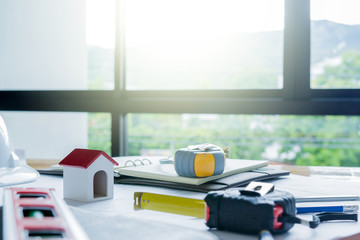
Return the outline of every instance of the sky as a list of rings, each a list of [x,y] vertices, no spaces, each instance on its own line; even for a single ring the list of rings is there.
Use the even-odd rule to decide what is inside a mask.
[[[311,0],[311,20],[320,20],[327,19],[335,22],[347,24],[360,24],[359,10],[360,8],[360,0]]]
[[[132,0],[126,2],[126,38],[127,46],[133,46],[141,44],[147,41],[156,41],[156,39],[177,38],[181,41],[181,38],[189,38],[189,36],[199,39],[214,38],[236,33],[244,32],[249,33],[253,32],[279,30],[283,29],[284,23],[284,0],[254,0],[250,1],[246,0],[179,0],[175,1],[165,0]],[[98,1],[100,0],[86,0],[86,22],[87,26],[86,33],[86,40],[89,45],[94,45],[106,48],[115,48],[115,18],[116,0]],[[311,20],[317,20],[326,19],[340,23],[351,24],[360,24],[360,19],[358,16],[358,9],[360,9],[360,0],[311,0]],[[246,8],[243,6],[246,2]]]

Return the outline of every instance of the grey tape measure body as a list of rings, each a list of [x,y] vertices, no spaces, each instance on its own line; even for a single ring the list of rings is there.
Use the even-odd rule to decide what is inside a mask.
[[[175,169],[178,175],[188,177],[197,177],[195,173],[195,165],[194,167],[195,158],[197,154],[204,153],[213,155],[215,162],[215,167],[213,175],[218,175],[222,173],[223,173],[225,165],[225,156],[224,152],[220,149],[213,149],[203,150],[195,149],[184,148],[180,149],[175,152],[174,161]]]

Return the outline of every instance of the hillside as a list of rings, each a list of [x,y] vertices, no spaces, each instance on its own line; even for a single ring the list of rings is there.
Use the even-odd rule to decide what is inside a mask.
[[[178,39],[171,38],[163,39],[156,42],[147,42],[142,45],[126,49],[126,66],[128,87],[133,89],[150,88],[176,88],[189,89],[193,88],[192,84],[204,88],[253,88],[277,88],[282,75],[283,53],[283,31],[270,31],[247,34],[240,33],[219,38],[198,39],[191,36],[185,37],[180,35]],[[360,25],[346,25],[324,20],[311,22],[311,63],[321,63],[326,59],[338,57],[348,50],[355,50],[360,51]],[[89,78],[95,87],[102,84],[110,86],[113,81],[114,63],[114,51],[93,46],[89,46]],[[148,85],[151,78],[151,86]],[[321,68],[316,70],[321,72]]]

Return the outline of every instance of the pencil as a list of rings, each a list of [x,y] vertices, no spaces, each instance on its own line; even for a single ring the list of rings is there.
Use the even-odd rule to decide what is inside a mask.
[[[360,201],[360,196],[356,195],[331,195],[327,196],[315,196],[301,197],[297,197],[296,199],[296,203],[305,202],[320,202],[339,201]]]
[[[297,207],[296,209],[298,214],[303,213],[325,212],[357,212],[359,208],[358,205],[344,205],[342,206],[320,206],[302,207]]]

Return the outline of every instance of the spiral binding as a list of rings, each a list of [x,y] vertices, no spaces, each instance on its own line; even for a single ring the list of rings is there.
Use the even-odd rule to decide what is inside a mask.
[[[144,159],[127,160],[124,164],[124,165],[119,167],[117,168],[133,167],[144,165],[149,165],[153,163],[147,158],[142,158]]]

